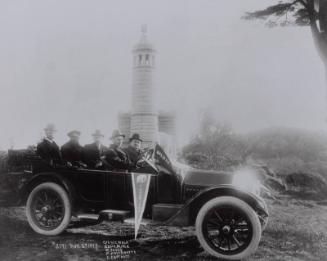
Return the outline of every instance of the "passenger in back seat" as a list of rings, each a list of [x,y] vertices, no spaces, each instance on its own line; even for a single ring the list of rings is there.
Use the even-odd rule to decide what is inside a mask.
[[[125,152],[121,149],[125,136],[124,134],[117,130],[114,130],[111,137],[112,144],[109,147],[105,153],[104,160],[103,160],[107,168],[113,170],[111,169],[129,170],[131,166],[131,164]]]

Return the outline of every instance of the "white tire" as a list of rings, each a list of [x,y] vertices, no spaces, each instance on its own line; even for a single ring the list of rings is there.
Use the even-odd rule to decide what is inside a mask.
[[[245,202],[237,198],[230,196],[221,196],[212,199],[202,206],[197,216],[195,225],[197,237],[204,250],[215,257],[227,260],[239,260],[249,256],[256,251],[261,237],[261,225],[258,217],[254,210]]]
[[[34,188],[29,195],[26,206],[26,213],[29,224],[34,231],[38,233],[43,235],[52,236],[57,235],[63,232],[69,224],[71,219],[71,204],[70,199],[67,192],[59,185],[55,183],[51,182],[45,182],[47,183],[42,183]]]

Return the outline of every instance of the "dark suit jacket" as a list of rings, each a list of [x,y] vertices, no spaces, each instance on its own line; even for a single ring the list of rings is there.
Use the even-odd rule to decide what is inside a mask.
[[[77,165],[82,162],[82,157],[83,147],[78,143],[70,141],[66,142],[61,148],[62,159],[66,162],[69,162],[73,164],[73,165]]]
[[[142,156],[141,152],[135,149],[134,147],[128,146],[128,147],[124,149],[124,151],[126,154],[131,164],[132,164],[135,168],[137,163],[142,157]]]
[[[129,170],[131,167],[131,165],[125,152],[121,149],[111,145],[105,153],[105,159],[109,169],[120,169]]]
[[[49,140],[44,139],[38,144],[37,145],[37,153],[42,159],[46,161],[50,164],[52,165],[55,164],[60,164],[61,162],[61,155],[59,147],[54,141],[52,142],[47,141]]]
[[[86,163],[89,168],[95,168],[95,165],[100,161],[100,157],[104,155],[107,148],[103,145],[101,143],[100,148],[99,150],[98,146],[94,143],[90,144],[88,144],[84,146],[83,151],[83,162]]]

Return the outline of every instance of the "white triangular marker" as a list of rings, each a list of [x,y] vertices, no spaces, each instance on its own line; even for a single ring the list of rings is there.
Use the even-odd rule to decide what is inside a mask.
[[[146,202],[148,194],[151,177],[152,176],[148,174],[138,173],[132,173],[132,181],[133,191],[134,203],[135,233],[135,239],[137,238],[137,234],[141,223],[143,214],[145,209]]]

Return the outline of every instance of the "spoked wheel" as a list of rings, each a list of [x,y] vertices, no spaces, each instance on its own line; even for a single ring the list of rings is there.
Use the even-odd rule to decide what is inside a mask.
[[[64,231],[68,225],[70,221],[71,217],[71,204],[67,193],[60,185],[50,182],[46,182],[48,183],[43,183],[35,187],[30,194],[27,201],[26,209],[26,213],[28,221],[33,230],[38,233],[45,235],[57,235]]]
[[[217,197],[207,202],[199,211],[196,221],[196,231],[198,239],[203,248],[211,255],[228,260],[236,260],[244,258],[250,255],[257,249],[261,235],[261,227],[259,219],[254,210],[246,203],[238,198],[226,196],[227,197]]]

